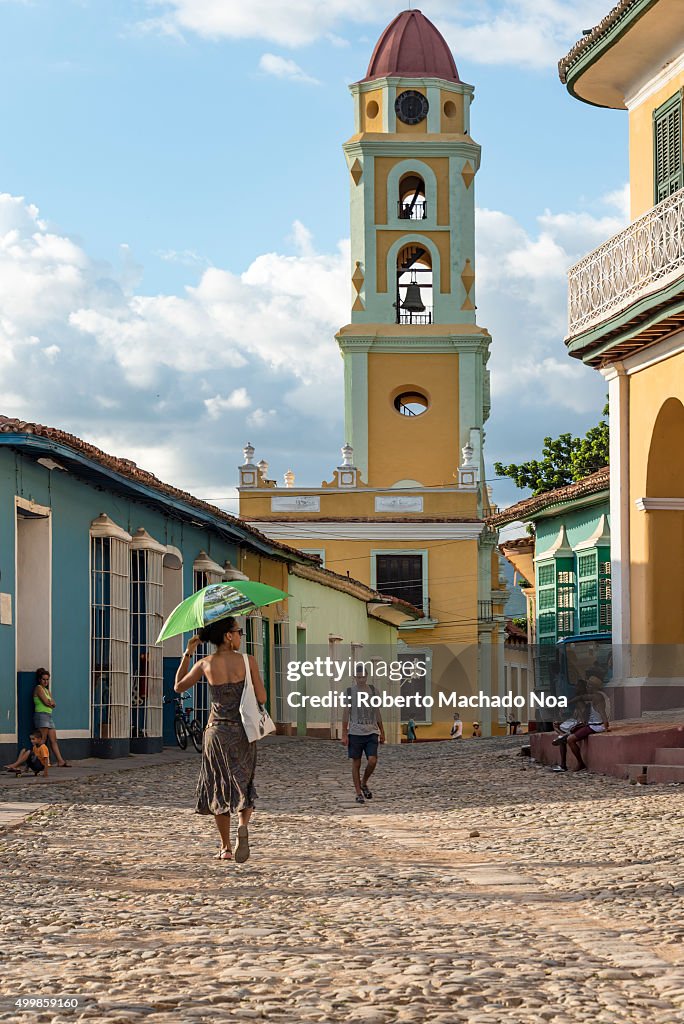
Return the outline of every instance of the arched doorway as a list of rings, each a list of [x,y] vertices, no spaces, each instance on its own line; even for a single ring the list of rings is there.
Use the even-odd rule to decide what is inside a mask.
[[[684,405],[677,398],[669,398],[663,404],[655,422],[649,450],[647,473],[647,491],[644,513],[647,517],[647,555],[645,571],[647,622],[647,641],[655,645],[684,645]],[[657,660],[667,655],[664,650]]]

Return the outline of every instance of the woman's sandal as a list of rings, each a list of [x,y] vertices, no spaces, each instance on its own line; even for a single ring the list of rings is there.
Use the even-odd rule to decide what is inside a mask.
[[[239,825],[237,832],[237,841],[234,850],[234,858],[236,863],[240,864],[246,862],[250,856],[250,850],[248,838],[248,829],[246,825]]]
[[[58,764],[58,767],[63,768],[68,768],[72,767],[71,764],[66,761],[61,762],[63,763]]]
[[[215,859],[218,859],[223,861],[232,860],[232,853],[230,848],[224,848],[222,847],[218,854],[215,855]]]

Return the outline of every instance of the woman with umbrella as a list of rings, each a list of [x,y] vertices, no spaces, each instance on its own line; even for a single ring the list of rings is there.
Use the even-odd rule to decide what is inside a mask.
[[[211,709],[204,735],[201,771],[197,787],[196,813],[213,815],[221,838],[220,860],[231,860],[230,829],[230,814],[237,814],[239,819],[238,836],[234,853],[237,864],[249,859],[248,825],[257,795],[254,785],[256,758],[256,743],[249,741],[242,722],[240,705],[249,670],[256,700],[261,704],[266,703],[267,695],[255,658],[239,654],[242,632],[235,617],[287,598],[287,593],[263,583],[247,580],[241,582],[233,581],[209,585],[183,601],[175,608],[162,628],[156,643],[173,636],[199,629],[199,634],[190,639],[176,674],[174,689],[178,694],[187,691],[204,676],[208,680]],[[191,659],[199,643],[213,643],[217,652],[199,660],[191,667]]]
[[[236,863],[243,863],[250,857],[248,825],[257,795],[254,783],[256,763],[256,742],[249,743],[240,715],[240,703],[246,680],[245,659],[239,652],[243,631],[233,616],[211,622],[190,639],[177,671],[174,688],[177,693],[184,693],[205,676],[209,685],[211,708],[204,736],[201,771],[197,787],[196,813],[213,815],[221,840],[221,849],[217,857],[222,860],[231,860],[230,816],[237,813],[239,821],[234,856]],[[256,701],[264,704],[268,697],[254,656],[247,655]],[[199,660],[190,668],[190,661],[198,645],[208,642],[216,646],[216,652]]]

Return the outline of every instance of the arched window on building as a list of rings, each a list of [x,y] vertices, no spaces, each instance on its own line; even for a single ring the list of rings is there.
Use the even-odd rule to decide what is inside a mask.
[[[396,272],[396,322],[400,324],[431,324],[433,312],[433,275],[431,254],[427,248],[415,241],[404,246],[398,253]]]
[[[109,748],[115,748],[117,739],[127,747],[130,734],[131,717],[130,712],[130,552],[131,536],[103,513],[92,522],[90,530],[91,558],[90,562],[91,626],[91,734],[95,742],[101,741]]]
[[[163,623],[163,560],[168,551],[141,527],[133,536],[130,547],[131,677],[131,751],[141,753],[151,752],[162,747],[163,677],[163,658],[161,645],[156,642]]]
[[[427,218],[427,205],[425,184],[423,178],[415,173],[409,173],[402,176],[399,183],[398,207],[397,212],[399,219],[414,220],[421,220]]]

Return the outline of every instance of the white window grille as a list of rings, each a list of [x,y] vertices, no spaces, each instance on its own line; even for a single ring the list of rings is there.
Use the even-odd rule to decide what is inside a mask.
[[[264,641],[263,618],[260,612],[255,612],[246,617],[246,652],[254,656],[258,666],[261,677],[264,679]]]
[[[285,723],[290,722],[292,718],[292,713],[287,703],[287,699],[289,692],[289,684],[287,680],[287,664],[289,660],[289,624],[287,620],[274,622],[274,647],[275,669],[274,673],[275,687],[274,718],[276,722]]]
[[[166,549],[141,528],[133,537],[130,554],[131,562],[130,580],[131,592],[130,604],[131,622],[131,737],[135,740],[162,736],[163,694],[163,662],[162,647],[156,643],[163,621],[163,560]]]
[[[102,513],[91,525],[91,556],[90,589],[91,619],[91,733],[94,739],[104,740],[130,737],[130,660],[129,655],[130,621],[129,605],[130,595],[130,535]]]

